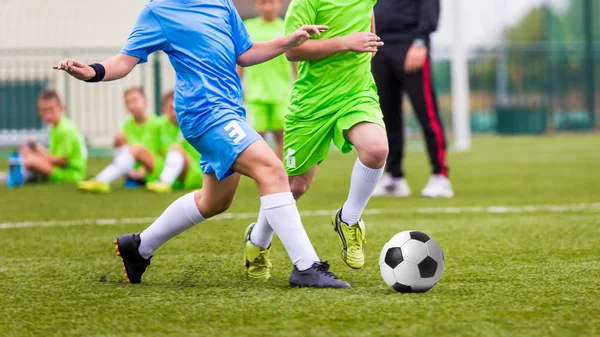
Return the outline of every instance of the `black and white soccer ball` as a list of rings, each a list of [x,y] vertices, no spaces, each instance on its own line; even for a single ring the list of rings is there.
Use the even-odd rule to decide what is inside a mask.
[[[444,256],[438,243],[428,235],[419,231],[410,230],[401,232],[393,236],[384,246],[380,255],[379,263],[381,275],[386,283],[395,290],[402,293],[419,292],[424,292],[430,290],[434,285],[438,283],[442,275],[444,268]]]

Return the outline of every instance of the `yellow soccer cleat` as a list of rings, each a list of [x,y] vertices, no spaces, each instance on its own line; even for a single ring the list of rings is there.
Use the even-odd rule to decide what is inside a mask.
[[[365,234],[365,224],[361,218],[358,223],[351,225],[347,224],[341,220],[341,214],[342,210],[340,208],[332,218],[333,229],[339,236],[340,240],[342,260],[350,267],[354,269],[361,269],[364,265],[364,243],[366,243]]]
[[[270,259],[270,248],[265,248],[253,245],[250,239],[250,234],[255,224],[251,223],[247,228],[245,235],[245,241],[244,245],[245,251],[244,257],[247,276],[252,279],[266,279],[270,278],[270,269],[272,266]]]
[[[110,188],[111,189],[109,184],[100,182],[94,179],[91,179],[86,181],[80,182],[77,185],[79,190],[86,191],[84,192],[99,193],[106,193],[110,192]]]
[[[152,191],[158,193],[171,193],[173,189],[172,190],[172,186],[165,183],[158,181],[154,181],[156,182],[150,182],[146,184],[146,188],[150,191]]]

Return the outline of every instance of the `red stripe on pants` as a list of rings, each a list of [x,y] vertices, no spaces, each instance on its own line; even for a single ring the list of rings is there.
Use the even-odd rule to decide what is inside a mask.
[[[425,61],[423,69],[423,89],[425,98],[427,114],[430,124],[435,135],[437,146],[437,154],[441,169],[441,174],[445,176],[448,174],[445,160],[446,154],[445,156],[444,140],[442,130],[436,114],[432,92],[430,61],[428,57]]]

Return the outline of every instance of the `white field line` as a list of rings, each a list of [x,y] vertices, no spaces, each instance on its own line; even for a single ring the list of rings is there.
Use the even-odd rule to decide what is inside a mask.
[[[367,209],[363,214],[370,215],[416,214],[414,213],[427,214],[448,214],[481,213],[501,214],[512,213],[535,213],[533,212],[548,213],[587,212],[600,213],[600,203],[586,203],[582,204],[552,205],[508,206],[488,206],[454,207],[415,208],[379,209]],[[114,218],[94,219],[60,220],[16,222],[8,223],[0,223],[0,229],[43,227],[67,226],[104,225],[131,224],[149,224],[156,219],[152,217],[142,217],[140,218],[122,218],[118,219]],[[214,220],[235,219],[240,219],[251,220],[256,218],[257,212],[249,212],[247,213],[226,213],[213,218]],[[318,210],[314,211],[306,211],[300,213],[303,217],[317,216],[330,216],[337,210]]]

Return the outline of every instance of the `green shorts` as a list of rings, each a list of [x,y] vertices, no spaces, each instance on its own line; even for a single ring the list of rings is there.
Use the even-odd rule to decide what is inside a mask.
[[[284,126],[284,120],[287,109],[287,103],[272,103],[250,102],[246,104],[248,111],[251,115],[253,120],[253,127],[257,132],[278,131],[283,130]]]
[[[315,120],[299,119],[294,119],[290,116],[286,116],[284,135],[284,159],[286,170],[289,176],[296,176],[304,174],[317,164],[326,159],[332,140],[336,146],[343,154],[352,151],[352,145],[346,138],[346,132],[354,126],[360,123],[367,122],[376,124],[385,127],[379,105],[371,103],[356,104],[349,108],[339,110],[333,115],[328,115]]]
[[[202,188],[203,182],[203,174],[199,163],[193,162],[195,163],[190,163],[190,167],[188,169],[187,173],[183,182],[178,179],[173,183],[173,189],[198,189]]]
[[[82,181],[85,179],[85,173],[80,170],[70,169],[68,168],[54,167],[47,180],[54,183],[74,183]]]

